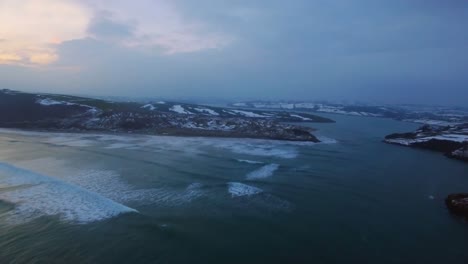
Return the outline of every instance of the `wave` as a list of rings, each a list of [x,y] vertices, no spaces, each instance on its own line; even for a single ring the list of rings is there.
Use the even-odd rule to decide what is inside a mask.
[[[136,145],[135,144],[121,143],[113,143],[105,147],[105,149],[128,149],[136,147]]]
[[[85,133],[87,134],[67,133],[39,132],[18,131],[15,135],[39,137],[39,141],[43,143],[59,146],[80,147],[92,147],[99,146],[105,149],[135,149],[148,148],[152,151],[158,152],[171,151],[180,151],[190,154],[199,154],[204,153],[203,147],[210,147],[219,148],[230,151],[237,154],[242,154],[263,157],[275,157],[285,159],[295,159],[298,155],[298,151],[297,146],[307,146],[315,144],[308,142],[295,142],[257,139],[237,139],[215,138],[185,137],[138,135],[117,135],[97,134]],[[0,130],[0,133],[6,133],[6,135],[17,130]]]
[[[0,186],[5,187],[0,190],[0,200],[2,200],[15,205],[13,210],[7,213],[7,220],[11,223],[21,223],[30,221],[43,216],[58,216],[61,220],[73,222],[81,224],[107,219],[121,214],[138,212],[131,208],[83,188],[43,175],[16,167],[9,164],[0,162]]]
[[[242,208],[242,210],[254,210],[254,212],[262,214],[266,211],[277,212],[288,212],[294,209],[294,205],[288,201],[275,196],[264,192],[264,190],[256,187],[237,182],[227,182],[228,191],[233,198],[242,198],[244,197],[249,199],[235,199],[235,206],[238,206]]]
[[[139,188],[131,184],[116,171],[112,170],[75,168],[77,167],[68,163],[71,161],[50,158],[41,158],[33,160],[16,162],[15,165],[19,167],[35,171],[58,179],[62,181],[98,194],[111,200],[134,208],[151,205],[156,206],[178,206],[187,204],[201,196],[206,195],[206,191],[203,185],[196,182],[184,187],[162,187],[157,186],[153,187]]]
[[[201,196],[204,194],[202,189],[203,185],[199,183],[192,183],[184,189],[163,187],[158,188],[136,189],[133,186],[122,180],[120,175],[114,171],[100,170],[85,170],[66,178],[69,181],[84,188],[100,194],[115,201],[127,204],[129,203],[139,205],[154,205],[159,204],[172,206],[190,202],[196,198]]]
[[[296,148],[291,145],[284,145],[286,144],[271,141],[259,140],[251,140],[247,139],[245,140],[214,140],[210,142],[213,147],[225,149],[238,154],[242,154],[254,156],[267,157],[274,157],[286,159],[293,159],[298,156],[298,152]]]
[[[264,164],[264,162],[256,161],[241,159],[236,159],[238,162],[252,164]]]
[[[51,144],[60,146],[79,147],[89,147],[95,145],[96,141],[87,139],[83,139],[82,137],[74,135],[66,135],[64,136],[58,136],[47,138],[49,139],[44,142]]]
[[[256,170],[251,172],[246,175],[246,178],[251,180],[254,179],[261,179],[271,177],[274,173],[279,167],[279,165],[277,164],[268,164]]]
[[[226,184],[228,185],[228,191],[231,195],[232,197],[249,196],[257,194],[263,192],[263,190],[259,188],[241,183],[237,182],[230,182]]]

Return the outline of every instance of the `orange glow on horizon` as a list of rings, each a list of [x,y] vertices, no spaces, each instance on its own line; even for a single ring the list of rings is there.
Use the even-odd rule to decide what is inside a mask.
[[[77,39],[85,37],[88,24],[91,18],[90,12],[81,5],[72,0],[1,0],[0,5],[0,64],[35,65],[41,65],[50,64],[59,58],[54,46],[68,40]]]

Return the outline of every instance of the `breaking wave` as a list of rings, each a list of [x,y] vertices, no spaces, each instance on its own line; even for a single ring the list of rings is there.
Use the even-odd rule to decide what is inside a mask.
[[[6,213],[7,220],[11,223],[18,223],[27,222],[42,216],[58,216],[61,220],[79,223],[87,223],[107,219],[124,213],[137,212],[136,210],[120,204],[98,194],[72,184],[30,171],[18,168],[6,163],[0,162],[0,200],[14,204],[14,209]]]
[[[231,195],[233,197],[245,196],[249,196],[257,194],[263,192],[263,190],[259,188],[247,185],[242,183],[236,182],[230,182],[226,185],[228,185],[228,191]]]
[[[241,159],[237,159],[238,162],[252,164],[262,164],[265,162],[256,161]]]

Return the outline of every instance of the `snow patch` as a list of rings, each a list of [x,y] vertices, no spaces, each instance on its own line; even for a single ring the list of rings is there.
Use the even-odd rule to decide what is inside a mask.
[[[169,110],[170,110],[177,113],[182,114],[194,114],[189,111],[184,109],[181,105],[176,105],[172,106]]]
[[[37,103],[44,106],[59,105],[75,105],[72,103],[61,101],[54,100],[49,98],[44,98],[46,99],[39,99],[35,102]]]
[[[302,119],[304,121],[308,121],[312,120],[312,119],[301,116],[300,115],[290,114],[290,116]]]
[[[153,111],[158,108],[156,108],[156,107],[151,104],[147,104],[143,106],[140,108],[151,110],[149,111]]]
[[[220,114],[215,111],[211,109],[205,108],[192,108],[195,110],[201,113],[206,113],[210,115],[219,116],[219,115]]]
[[[405,119],[401,121],[416,123],[420,124],[424,124],[436,126],[448,126],[459,125],[463,123],[461,122],[456,122],[439,120],[421,119]]]
[[[389,139],[384,140],[389,143],[391,143],[408,146],[417,143],[426,142],[431,140],[435,140],[448,141],[461,143],[466,142],[468,142],[468,135],[458,134],[441,134],[443,135],[431,136],[423,137],[412,139],[401,138]]]
[[[233,106],[241,107],[245,107],[248,105],[245,103],[234,103]]]
[[[249,111],[235,110],[228,110],[233,113],[242,115],[246,117],[257,118],[264,118],[269,116],[257,114]]]

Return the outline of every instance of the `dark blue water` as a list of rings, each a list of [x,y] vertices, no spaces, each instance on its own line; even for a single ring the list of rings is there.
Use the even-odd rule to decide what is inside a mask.
[[[443,200],[448,193],[468,191],[468,167],[465,163],[448,159],[437,153],[384,144],[380,141],[386,134],[413,130],[417,125],[384,119],[340,116],[332,115],[337,124],[310,124],[320,136],[335,139],[338,143],[311,145],[249,140],[124,136],[34,134],[3,130],[0,135],[0,263],[314,263],[468,263],[468,222],[451,215],[445,208]]]

